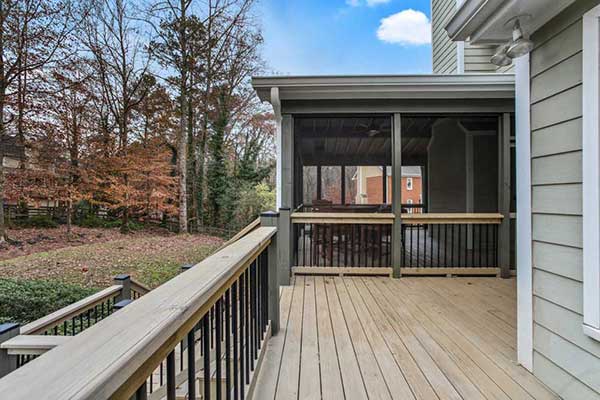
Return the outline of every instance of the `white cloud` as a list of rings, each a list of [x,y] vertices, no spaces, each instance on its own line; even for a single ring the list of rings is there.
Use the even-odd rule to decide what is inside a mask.
[[[431,24],[427,16],[422,12],[411,9],[407,9],[382,19],[379,27],[377,31],[377,36],[379,40],[389,43],[404,45],[423,45],[431,43]]]
[[[373,7],[378,5],[385,4],[389,3],[392,0],[367,0],[363,2],[364,1],[358,0],[346,0],[346,4],[352,7],[357,7],[362,5],[365,4],[370,7]]]

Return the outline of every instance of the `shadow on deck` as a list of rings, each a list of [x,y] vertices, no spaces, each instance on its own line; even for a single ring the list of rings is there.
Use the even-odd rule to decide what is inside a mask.
[[[404,278],[396,280],[390,278],[297,276],[292,286],[284,287],[281,293],[281,332],[270,340],[258,380],[256,398],[263,399],[463,399],[557,399],[555,395],[526,370],[516,364],[516,284],[514,279],[506,280],[491,278]]]

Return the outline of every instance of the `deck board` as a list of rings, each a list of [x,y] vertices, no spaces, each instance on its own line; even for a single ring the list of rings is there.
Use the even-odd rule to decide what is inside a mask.
[[[513,280],[489,278],[404,278],[396,280],[385,277],[349,277],[297,276],[293,285],[282,290],[282,330],[271,340],[259,378],[256,399],[366,399],[370,398],[395,399],[506,399],[542,400],[558,398],[532,375],[515,363],[516,311],[516,287]]]

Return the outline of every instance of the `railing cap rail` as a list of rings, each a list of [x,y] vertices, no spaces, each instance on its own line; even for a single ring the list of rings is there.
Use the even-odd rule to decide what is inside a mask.
[[[50,327],[62,322],[79,313],[80,311],[89,309],[95,305],[99,304],[108,298],[117,293],[121,290],[122,286],[118,285],[113,285],[81,300],[27,324],[20,328],[20,334],[30,334],[43,333],[46,327]]]
[[[267,245],[277,229],[273,227],[261,227],[224,249],[207,258],[185,274],[181,274],[137,300],[118,312],[94,325],[68,341],[18,369],[0,380],[0,398],[9,398],[16,400],[36,398],[77,399],[105,399],[113,396],[124,398],[137,389],[156,366],[176,345],[210,307],[223,288],[236,278],[238,273]]]

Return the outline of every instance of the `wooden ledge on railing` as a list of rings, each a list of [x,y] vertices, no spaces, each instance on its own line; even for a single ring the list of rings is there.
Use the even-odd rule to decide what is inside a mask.
[[[502,214],[496,213],[407,213],[401,215],[402,224],[500,224],[504,217]]]
[[[316,224],[393,224],[394,218],[394,214],[390,213],[331,213],[309,212],[296,212],[291,214],[292,223],[299,224],[313,223]]]
[[[5,349],[9,355],[39,355],[67,342],[73,338],[73,336],[36,335],[20,335],[6,341],[0,345],[0,348]]]
[[[140,297],[150,292],[151,288],[138,281],[137,281],[132,278],[130,278],[131,291],[136,293],[140,296],[137,297]]]
[[[28,324],[20,328],[20,334],[25,335],[42,334],[49,329],[80,314],[80,313],[93,308],[109,299],[118,295],[122,288],[120,285],[114,285],[105,289],[68,306],[54,312]]]

